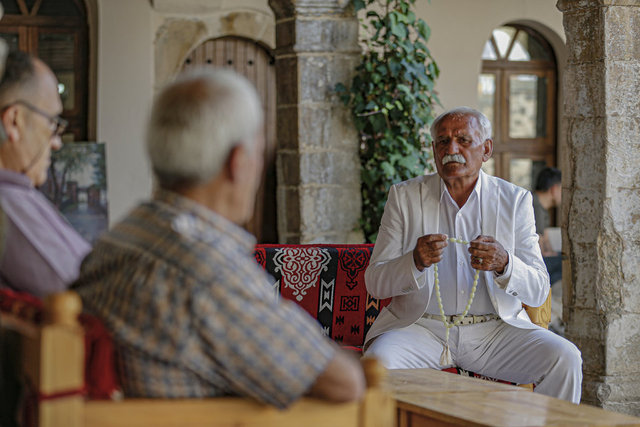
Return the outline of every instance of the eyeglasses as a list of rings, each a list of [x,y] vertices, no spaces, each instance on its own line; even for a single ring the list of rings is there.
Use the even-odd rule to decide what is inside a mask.
[[[54,116],[50,115],[39,108],[28,102],[23,100],[16,100],[11,104],[1,109],[4,110],[10,106],[16,104],[22,105],[33,112],[38,114],[45,118],[49,121],[50,125],[49,126],[52,132],[51,137],[57,136],[61,136],[64,132],[68,125],[68,121],[58,116]]]

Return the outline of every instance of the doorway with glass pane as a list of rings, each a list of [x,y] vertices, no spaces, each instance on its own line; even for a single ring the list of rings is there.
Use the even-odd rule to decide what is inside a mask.
[[[0,23],[0,37],[4,38],[12,49],[19,49],[40,58],[51,67],[59,82],[58,88],[64,109],[62,116],[70,122],[63,137],[63,141],[86,141],[90,137],[88,129],[88,43],[88,30],[85,4],[83,0],[2,0],[4,15]]]
[[[482,72],[479,77],[478,86],[478,107],[493,123],[494,155],[483,167],[485,171],[510,181],[525,188],[533,190],[537,173],[546,166],[556,166],[556,61],[551,46],[540,34],[525,26],[510,24],[494,29],[484,47],[482,57]]]

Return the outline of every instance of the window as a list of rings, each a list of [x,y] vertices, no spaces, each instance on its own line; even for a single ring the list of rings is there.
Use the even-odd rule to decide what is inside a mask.
[[[69,121],[69,126],[63,137],[64,141],[82,141],[88,139],[87,130],[88,69],[87,58],[87,46],[88,32],[85,6],[81,0],[2,0],[4,15],[0,23],[0,36],[6,40],[10,47],[28,52],[40,58],[51,67],[59,82],[59,92],[64,106],[63,117]]]
[[[527,27],[516,25],[505,25],[494,30],[484,46],[482,56],[482,70],[478,82],[478,107],[493,123],[494,149],[493,158],[483,166],[484,171],[503,178],[528,189],[533,189],[534,178],[539,170],[546,166],[554,166],[556,162],[556,138],[555,134],[556,112],[556,61],[551,47],[541,35]]]

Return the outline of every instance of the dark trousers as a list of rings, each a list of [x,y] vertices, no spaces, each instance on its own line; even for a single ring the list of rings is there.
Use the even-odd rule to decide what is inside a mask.
[[[554,255],[556,256],[544,257],[543,259],[550,277],[550,284],[552,285],[556,282],[562,279],[562,255]]]

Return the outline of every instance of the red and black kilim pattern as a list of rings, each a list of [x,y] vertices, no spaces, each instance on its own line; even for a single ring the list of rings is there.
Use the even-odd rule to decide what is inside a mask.
[[[302,307],[312,316],[318,320],[327,335],[337,342],[350,346],[362,346],[367,332],[381,309],[389,303],[390,299],[380,301],[371,297],[366,291],[364,272],[369,262],[373,244],[353,245],[265,245],[256,246],[255,259],[276,281],[278,290],[283,297],[292,300]]]

